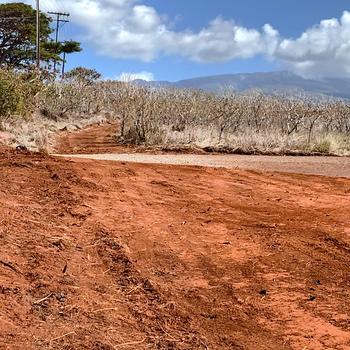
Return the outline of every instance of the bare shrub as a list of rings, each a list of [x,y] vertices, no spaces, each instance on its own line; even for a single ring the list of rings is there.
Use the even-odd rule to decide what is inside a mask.
[[[142,87],[129,83],[98,80],[99,76],[87,71],[78,71],[82,74],[73,74],[60,81],[20,77],[21,83],[30,81],[33,86],[20,90],[21,103],[15,108],[27,116],[26,121],[14,122],[15,112],[0,121],[0,129],[12,132],[14,127],[27,135],[25,139],[31,144],[30,132],[36,135],[36,148],[47,148],[51,138],[50,133],[61,129],[62,123],[66,128],[89,124],[96,117],[104,119],[119,119],[121,124],[119,136],[119,142],[161,147],[165,149],[194,148],[202,148],[214,151],[281,154],[292,152],[330,154],[350,154],[350,103],[346,101],[301,95],[266,95],[259,91],[239,94],[227,88],[221,95],[200,91]],[[38,136],[28,125],[43,125],[50,131],[48,136]]]
[[[224,94],[220,95],[197,91],[166,89],[157,89],[138,87],[131,84],[125,84],[120,87],[122,91],[114,102],[125,108],[121,113],[122,118],[121,139],[127,142],[167,148],[191,147],[210,148],[217,151],[232,151],[272,153],[300,152],[307,153],[328,153],[349,154],[349,143],[346,138],[350,133],[350,105],[345,101],[327,99],[323,97],[299,96],[269,96],[257,91],[253,91],[247,94],[238,94],[228,90]]]
[[[41,92],[38,99],[38,108],[43,116],[51,119],[58,120],[72,116],[81,117],[90,116],[99,113],[101,110],[101,106],[99,98],[99,93],[94,85],[87,84],[81,80],[73,80],[75,81],[63,82],[54,82],[46,86]]]

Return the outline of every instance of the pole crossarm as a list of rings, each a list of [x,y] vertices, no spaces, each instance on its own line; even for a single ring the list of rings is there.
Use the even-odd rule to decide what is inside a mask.
[[[67,18],[71,15],[69,13],[63,12],[53,12],[51,11],[47,13],[54,16],[56,16],[57,17],[53,20],[56,22],[55,39],[55,43],[57,44],[59,40],[59,27],[60,23],[67,23],[70,21],[67,19],[62,19],[63,16],[63,18]],[[54,67],[53,68],[54,72],[56,71],[56,67],[57,63],[55,59],[54,63]]]
[[[70,15],[69,13],[61,12],[52,12],[51,11],[47,12],[48,14],[57,15],[59,14],[61,16],[65,16],[69,17]]]

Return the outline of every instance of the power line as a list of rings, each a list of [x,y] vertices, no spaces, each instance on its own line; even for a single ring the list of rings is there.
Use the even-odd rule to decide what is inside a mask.
[[[70,21],[67,19],[62,19],[62,17],[67,18],[71,15],[69,13],[61,12],[53,12],[49,11],[48,14],[56,16],[56,19],[53,20],[56,22],[56,31],[55,40],[56,44],[58,41],[59,31],[59,27],[60,23],[67,23]]]
[[[48,0],[51,4],[52,9],[53,7],[53,12],[66,12],[60,4],[61,3],[59,3],[55,0]]]
[[[61,12],[53,12],[49,11],[48,14],[56,16],[56,19],[53,20],[56,21],[55,41],[56,45],[57,44],[59,39],[59,33],[60,23],[67,23],[70,21],[67,19],[70,15],[69,13]],[[58,61],[54,60],[54,66],[53,68],[55,72],[56,70],[56,66],[57,62]],[[66,19],[63,19],[64,18]]]
[[[64,13],[65,12],[70,12],[67,9],[67,1],[63,0],[53,0],[57,7],[58,8],[62,9]]]
[[[41,10],[42,12],[46,12],[52,9],[50,7],[48,4],[47,0],[41,0]]]

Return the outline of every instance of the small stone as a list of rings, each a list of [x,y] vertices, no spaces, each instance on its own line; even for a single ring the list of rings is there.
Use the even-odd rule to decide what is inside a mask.
[[[22,145],[18,145],[17,147],[16,145],[16,151],[19,152],[27,152],[28,150],[26,146]]]

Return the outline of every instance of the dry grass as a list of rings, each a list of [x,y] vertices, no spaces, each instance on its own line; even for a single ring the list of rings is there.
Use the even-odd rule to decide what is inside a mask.
[[[3,142],[9,146],[13,146],[22,145],[31,150],[48,153],[52,150],[54,143],[54,139],[57,132],[66,130],[71,131],[79,130],[88,126],[104,122],[108,119],[103,115],[100,115],[83,118],[67,118],[60,120],[54,120],[42,117],[39,114],[28,119],[9,118],[5,121],[1,122],[1,129],[10,135]]]

